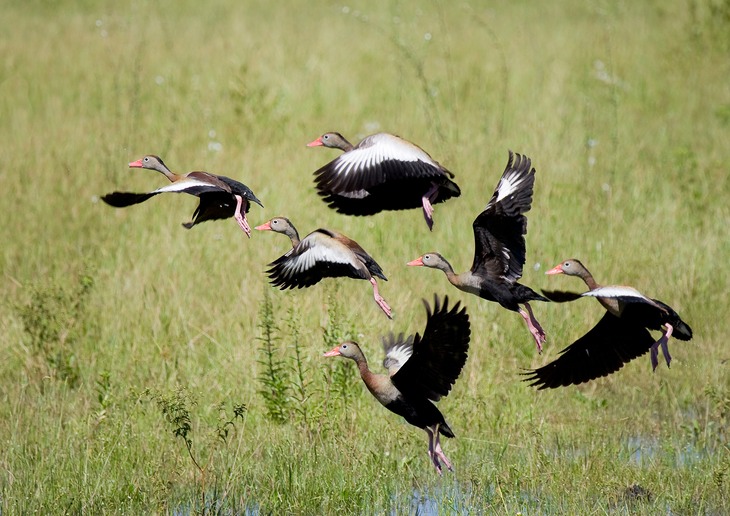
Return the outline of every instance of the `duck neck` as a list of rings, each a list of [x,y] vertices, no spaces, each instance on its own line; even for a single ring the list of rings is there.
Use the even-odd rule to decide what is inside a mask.
[[[591,273],[590,273],[584,266],[582,270],[578,275],[585,283],[588,287],[591,290],[601,287],[595,280]]]
[[[160,161],[158,165],[159,166],[155,166],[155,170],[159,172],[165,176],[169,181],[174,182],[179,180],[182,176],[173,172],[161,161]]]
[[[348,152],[354,149],[354,147],[347,139],[340,135],[340,141],[337,142],[337,147],[344,152]]]
[[[459,276],[454,272],[453,268],[449,262],[442,257],[436,268],[443,271],[450,283],[457,285],[459,282]]]
[[[370,370],[367,361],[367,359],[362,355],[354,359],[356,363],[361,377],[364,382],[369,386],[373,376],[373,374]]]
[[[300,240],[298,232],[294,226],[290,224],[288,228],[286,230],[284,234],[290,238],[292,245],[292,247],[296,247],[300,242]]]
[[[620,316],[623,309],[623,304],[618,299],[603,297],[596,298],[603,307],[617,317]],[[578,275],[582,279],[590,290],[592,290],[602,287],[599,283],[595,281],[592,275],[584,265]]]

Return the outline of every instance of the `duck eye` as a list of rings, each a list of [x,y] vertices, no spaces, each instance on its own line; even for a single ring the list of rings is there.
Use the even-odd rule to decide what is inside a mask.
[[[341,349],[347,349],[348,345],[347,347],[347,344],[343,344],[339,347],[341,347]]]

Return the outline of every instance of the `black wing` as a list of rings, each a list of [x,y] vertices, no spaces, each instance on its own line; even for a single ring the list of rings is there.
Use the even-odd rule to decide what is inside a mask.
[[[453,197],[458,197],[461,193],[457,184],[446,177],[436,178],[420,178],[416,177],[389,181],[363,189],[353,190],[345,192],[335,193],[325,189],[319,189],[318,193],[329,207],[344,215],[364,216],[371,215],[384,211],[393,211],[420,208],[422,204],[422,196],[435,184],[439,185],[432,204],[441,203]]]
[[[533,382],[529,385],[540,389],[561,387],[573,384],[577,385],[616,372],[625,364],[647,352],[654,343],[653,337],[644,327],[606,312],[602,319],[587,333],[562,351],[559,358],[544,366],[526,373],[528,377],[523,381]]]
[[[551,301],[560,303],[573,301],[581,298],[583,294],[572,292],[567,291],[549,290],[542,290],[543,295]]]
[[[125,207],[144,202],[145,201],[161,192],[140,193],[115,191],[101,197],[102,200],[109,205],[118,208]]]
[[[236,208],[236,201],[231,193],[220,191],[212,191],[199,194],[200,201],[193,215],[193,221],[182,224],[188,229],[204,221],[226,219],[234,216]],[[248,201],[244,196],[242,204],[242,209],[244,213],[248,213],[250,206]]]
[[[511,282],[517,281],[521,276],[526,257],[526,246],[524,236],[527,231],[527,219],[524,215],[531,207],[535,177],[535,171],[532,167],[530,158],[509,152],[509,159],[505,170],[489,202],[483,212],[479,214],[473,223],[475,242],[475,251],[472,272],[476,272],[481,269],[488,275],[494,277],[502,277]]]
[[[221,194],[225,193],[220,187],[195,178],[186,178],[185,180],[177,181],[147,193],[121,192],[113,192],[102,197],[102,200],[108,204],[115,207],[124,207],[143,202],[156,195],[163,193],[185,193],[199,197],[206,193],[215,194]]]
[[[448,307],[448,297],[444,298],[443,306],[440,305],[436,295],[433,314],[425,300],[424,302],[427,312],[427,322],[423,337],[416,333],[413,342],[413,354],[391,378],[392,382],[403,394],[427,398],[436,401],[447,395],[466,362],[470,336],[470,327],[469,318],[465,308],[460,308],[458,301],[450,311]]]

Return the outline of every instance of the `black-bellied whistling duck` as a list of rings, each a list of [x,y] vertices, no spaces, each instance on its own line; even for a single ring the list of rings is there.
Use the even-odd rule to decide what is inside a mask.
[[[371,215],[384,210],[402,210],[422,207],[427,226],[432,230],[434,209],[432,205],[460,195],[460,188],[451,179],[454,175],[434,160],[420,147],[397,136],[386,133],[378,133],[365,138],[354,147],[340,133],[330,132],[309,143],[308,147],[323,146],[343,150],[343,154],[315,172],[315,180],[318,193],[329,206],[341,213],[349,215]]]
[[[473,222],[475,241],[475,253],[471,269],[457,275],[447,260],[438,253],[425,254],[407,264],[411,266],[422,266],[443,270],[451,284],[461,290],[498,303],[507,309],[518,312],[524,319],[540,352],[546,337],[544,331],[534,316],[528,301],[549,301],[528,287],[516,282],[521,276],[526,257],[525,235],[527,228],[527,219],[524,214],[531,208],[535,172],[530,159],[510,151],[508,163],[493,195],[486,207]],[[526,311],[519,307],[524,304]]]
[[[207,172],[195,171],[184,174],[172,173],[159,156],[148,155],[138,160],[129,163],[129,168],[142,168],[159,171],[170,180],[171,184],[148,193],[114,192],[101,197],[108,204],[115,207],[125,207],[143,202],[156,195],[167,192],[180,193],[186,193],[197,196],[200,201],[193,215],[193,220],[182,225],[189,230],[195,225],[208,220],[214,220],[234,217],[236,221],[250,239],[251,233],[245,214],[250,210],[250,201],[254,202],[263,207],[262,203],[246,185],[225,176],[212,174]]]
[[[672,360],[668,350],[668,340],[672,335],[681,340],[691,340],[692,330],[671,307],[658,300],[648,298],[632,287],[622,286],[600,286],[581,262],[575,259],[569,259],[549,270],[546,274],[565,274],[580,277],[590,290],[584,293],[557,291],[543,291],[546,297],[556,302],[572,301],[584,296],[595,297],[607,311],[600,321],[587,333],[562,351],[558,359],[540,368],[529,372],[526,381],[532,381],[531,385],[544,389],[583,383],[618,371],[625,364],[649,351],[653,370],[658,366],[658,350],[660,346],[668,366]],[[664,333],[656,342],[648,330],[658,330]]]
[[[440,443],[440,435],[454,438],[454,433],[447,424],[443,415],[431,401],[437,401],[448,394],[459,375],[466,361],[470,337],[470,322],[465,308],[460,309],[458,301],[450,311],[448,307],[448,297],[444,298],[443,307],[436,296],[433,313],[424,299],[427,315],[427,323],[422,337],[418,334],[404,338],[402,334],[396,339],[391,333],[388,339],[382,339],[386,355],[383,365],[388,371],[388,375],[372,373],[368,367],[367,361],[358,344],[350,341],[341,343],[323,356],[342,356],[356,361],[362,379],[370,392],[387,409],[405,418],[408,423],[425,430],[428,435],[429,456],[439,474],[442,470],[441,461],[452,472],[452,465],[443,452]]]
[[[367,280],[372,284],[375,301],[388,317],[392,319],[392,310],[379,293],[375,276],[387,281],[380,266],[358,243],[342,234],[322,228],[315,230],[300,240],[296,229],[288,218],[276,217],[266,223],[254,228],[262,231],[269,230],[287,235],[292,243],[292,249],[268,265],[271,269],[267,270],[271,284],[282,289],[310,287],[326,277],[347,277]]]

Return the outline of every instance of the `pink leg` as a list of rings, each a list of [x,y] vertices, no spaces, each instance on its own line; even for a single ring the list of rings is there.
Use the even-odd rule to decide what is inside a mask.
[[[438,426],[435,433],[435,448],[434,450],[437,456],[441,459],[448,469],[449,471],[453,471],[453,466],[443,452],[440,443],[440,435],[438,431]]]
[[[428,455],[436,469],[438,474],[441,475],[442,471],[441,465],[439,462],[438,457],[434,448],[434,432],[432,428],[428,427],[424,430],[428,433]],[[438,430],[436,427],[436,435],[438,435]]]
[[[391,309],[384,299],[379,293],[376,280],[371,277],[370,281],[373,287],[374,297],[375,301],[388,317],[392,320],[392,311]]]
[[[246,217],[241,208],[242,207],[243,199],[240,195],[235,195],[237,203],[234,215],[235,220],[237,221],[239,225],[248,237],[251,238],[251,232],[250,227],[246,219]]]
[[[538,350],[541,354],[542,350],[542,345],[546,340],[546,335],[539,323],[535,318],[529,303],[524,303],[527,312],[521,309],[519,311],[520,315],[522,316],[526,323],[530,332],[535,340]]]
[[[425,193],[422,198],[422,202],[424,217],[428,226],[430,230],[432,230],[433,222],[433,217],[434,209],[431,203],[435,200],[435,195],[438,191],[438,185],[433,184],[429,191]]]
[[[654,371],[658,365],[658,350],[661,345],[662,352],[668,367],[670,367],[671,359],[668,348],[668,341],[672,334],[674,328],[669,324],[665,324],[666,331],[658,341],[653,344],[650,350],[650,354],[652,366],[652,370]]]

